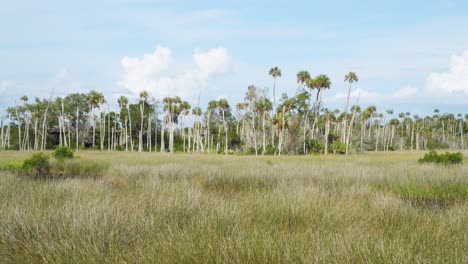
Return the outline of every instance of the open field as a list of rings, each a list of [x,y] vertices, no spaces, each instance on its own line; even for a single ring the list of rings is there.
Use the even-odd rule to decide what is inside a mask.
[[[0,173],[0,260],[5,263],[169,263],[211,263],[215,262],[246,263],[311,263],[315,262],[350,263],[468,263],[468,153],[464,153],[464,165],[449,167],[433,165],[419,165],[416,160],[424,153],[381,153],[346,156],[291,156],[283,157],[168,155],[152,153],[78,152],[80,159],[110,164],[104,177],[51,180],[32,179],[4,171]],[[31,153],[0,152],[0,163],[26,159]]]

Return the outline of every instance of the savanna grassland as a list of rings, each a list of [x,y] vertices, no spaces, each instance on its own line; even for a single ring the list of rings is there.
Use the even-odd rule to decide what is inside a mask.
[[[468,263],[468,160],[466,151],[464,165],[446,166],[416,163],[422,152],[379,153],[344,156],[303,156],[271,157],[139,153],[119,152],[88,152],[77,152],[78,162],[95,162],[107,166],[106,172],[100,177],[76,177],[56,179],[35,179],[9,171],[0,171],[0,261],[6,263],[268,263]],[[0,153],[0,163],[23,160],[31,154],[9,151]]]

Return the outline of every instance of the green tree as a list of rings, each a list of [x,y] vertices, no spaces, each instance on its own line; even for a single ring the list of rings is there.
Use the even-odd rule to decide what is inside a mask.
[[[269,75],[273,77],[274,82],[273,83],[273,100],[274,104],[273,105],[275,109],[276,107],[276,97],[275,93],[276,79],[280,77],[281,77],[282,73],[280,68],[276,66],[276,67],[271,68],[269,71]]]

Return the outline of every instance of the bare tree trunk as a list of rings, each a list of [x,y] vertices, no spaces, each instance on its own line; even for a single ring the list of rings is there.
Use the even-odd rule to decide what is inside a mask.
[[[138,133],[138,152],[142,152],[143,150],[143,123],[145,122],[144,119],[143,115],[145,110],[144,107],[144,106],[141,102],[140,105],[140,112],[141,116],[140,121],[140,131]]]
[[[161,132],[161,145],[160,152],[163,153],[165,152],[165,142],[164,138],[165,130],[165,125],[167,120],[167,116],[165,116],[162,122],[161,127],[162,125]]]
[[[324,152],[326,156],[328,153],[328,141],[330,126],[330,120],[328,115],[327,117],[325,131],[325,142],[324,149],[325,147]]]
[[[41,150],[45,150],[44,149],[46,142],[45,143],[46,139],[46,125],[47,115],[47,111],[45,111],[45,112],[42,125],[41,143]]]
[[[152,145],[151,147],[152,143],[151,141],[152,137],[151,132],[152,134],[151,127],[151,114],[148,115],[148,119],[147,136],[147,147],[150,153],[152,150]]]
[[[346,134],[346,155],[348,155],[349,144],[351,132],[351,130],[353,126],[354,121],[356,113],[357,107],[354,107],[354,108],[350,124],[347,132],[345,132]],[[357,101],[356,105],[360,104],[359,103],[359,95]],[[349,101],[349,98],[348,99]]]
[[[0,143],[3,150],[5,146],[4,143],[4,109],[2,109],[1,121],[0,126],[1,131],[0,136]]]
[[[9,113],[8,118],[9,122],[8,122],[6,135],[7,139],[5,139],[6,143],[7,144],[3,144],[6,145],[7,149],[10,149],[10,145],[11,131],[11,124],[10,119],[11,121],[11,116]]]
[[[155,135],[154,139],[155,145],[155,152],[157,152],[157,146],[158,130],[158,113],[156,109],[155,124]]]
[[[129,127],[129,135],[131,151],[133,152],[134,150],[133,138],[132,129],[132,123],[130,110],[130,106],[128,105],[127,107],[128,111]]]
[[[18,111],[18,106],[15,107],[15,112],[17,117],[18,129],[18,141],[19,151],[20,151],[24,150],[22,149],[22,145],[21,128],[21,121]]]
[[[464,149],[464,136],[463,125],[463,121],[460,121],[460,139],[461,149]]]
[[[223,109],[222,108],[222,113],[224,126],[225,130],[225,155],[228,155],[228,127],[225,117],[225,113]]]
[[[39,146],[38,139],[38,117],[35,117],[34,120],[34,146],[33,150],[36,151],[37,151]]]
[[[377,127],[376,130],[376,136],[375,149],[376,153],[378,150],[378,142],[380,131],[380,127]]]
[[[175,130],[174,126],[174,122],[172,114],[171,113],[170,120],[170,128],[169,141],[169,145],[170,153],[173,154],[174,152],[174,130]]]
[[[63,145],[62,134],[62,124],[60,116],[58,118],[59,137],[59,146],[62,146]]]
[[[126,116],[125,119],[124,125],[125,125],[124,129],[126,130],[124,132],[125,136],[125,151],[128,151],[128,126],[127,124],[128,120],[128,116]]]
[[[412,153],[413,149],[413,141],[414,135],[413,137],[414,133],[414,128],[412,125],[411,130],[410,134],[411,132],[411,137],[410,142],[411,140],[411,146],[410,150]]]
[[[255,116],[256,115],[252,114],[252,130],[255,150],[255,154],[256,156],[258,155],[257,144],[257,138],[255,126]]]
[[[361,125],[361,130],[362,136],[363,138],[366,134],[366,121],[362,116]]]
[[[76,122],[75,127],[76,125],[76,151],[78,151],[79,147],[79,108],[77,108],[77,113]]]
[[[110,122],[111,124],[110,115],[109,106],[107,107],[108,109],[109,114],[108,112],[107,116],[108,114],[107,130],[108,134],[107,132],[107,146],[109,152],[111,149],[111,143],[112,145],[111,137],[111,133],[114,133],[111,130],[111,126]]]
[[[306,144],[307,142],[306,137],[306,133],[308,126],[308,122],[307,124],[308,119],[308,115],[309,113],[308,109],[307,109],[304,119],[304,123],[303,136],[303,153],[306,154]],[[310,107],[308,106],[307,106],[307,108]]]
[[[262,124],[263,140],[263,146],[262,157],[265,154],[266,150],[266,137],[265,120],[265,116],[266,112],[264,112],[262,116]]]

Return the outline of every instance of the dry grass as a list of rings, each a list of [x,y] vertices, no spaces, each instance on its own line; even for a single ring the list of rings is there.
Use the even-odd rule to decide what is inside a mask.
[[[354,263],[466,263],[468,259],[468,166],[443,167],[434,165],[419,165],[416,160],[422,153],[365,154],[347,157],[339,156],[278,157],[169,155],[157,154],[80,152],[81,159],[110,163],[110,168],[102,178],[74,178],[62,180],[33,180],[0,171],[0,259],[6,263],[181,263],[245,263],[309,263],[313,262]],[[15,152],[0,152],[0,161],[22,160],[29,155]]]

